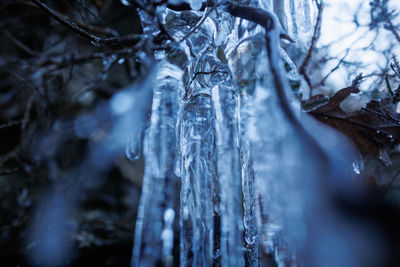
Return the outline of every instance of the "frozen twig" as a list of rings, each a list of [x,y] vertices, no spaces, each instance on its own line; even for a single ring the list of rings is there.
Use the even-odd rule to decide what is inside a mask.
[[[307,73],[307,67],[309,64],[314,50],[317,42],[320,36],[321,27],[322,21],[322,17],[324,6],[324,4],[322,0],[320,2],[316,1],[317,7],[318,9],[318,13],[311,42],[306,56],[304,60],[299,69],[300,74],[303,75],[304,78],[310,88],[310,98],[311,96],[313,87],[310,79]]]

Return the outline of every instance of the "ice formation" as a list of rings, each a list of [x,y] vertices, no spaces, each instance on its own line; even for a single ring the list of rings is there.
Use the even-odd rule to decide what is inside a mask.
[[[310,137],[304,137],[287,117],[279,101],[268,55],[264,28],[256,23],[231,15],[227,10],[228,1],[218,1],[211,5],[195,0],[188,0],[192,10],[176,11],[160,5],[156,11],[170,36],[176,40],[168,50],[155,53],[159,66],[149,127],[145,132],[144,144],[145,172],[141,199],[135,231],[132,266],[155,266],[159,264],[172,266],[362,266],[359,255],[364,248],[355,231],[335,213],[329,201],[329,194],[343,189],[353,170],[345,141],[300,113],[298,99],[301,89],[301,80],[291,59],[293,55],[278,46],[279,39],[274,44],[279,54],[278,66],[285,81],[286,94],[293,113],[303,121],[302,126]],[[309,42],[315,17],[313,2],[308,0],[269,1],[265,0],[240,0],[240,4],[275,13],[283,30],[297,42],[292,45],[300,55]],[[145,33],[152,34],[154,24],[145,13],[141,13]],[[325,140],[311,145],[307,138],[317,141],[322,134]],[[331,151],[328,159],[321,155],[324,151]],[[128,157],[134,154],[128,147]]]

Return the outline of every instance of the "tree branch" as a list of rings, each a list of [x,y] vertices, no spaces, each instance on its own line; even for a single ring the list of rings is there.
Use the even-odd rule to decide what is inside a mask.
[[[126,35],[121,37],[111,37],[105,38],[94,35],[89,32],[82,27],[79,23],[52,9],[41,1],[39,0],[30,0],[35,4],[56,20],[61,24],[67,27],[80,36],[90,41],[94,45],[106,46],[113,45],[130,45],[135,44],[144,37],[143,35],[133,34]]]

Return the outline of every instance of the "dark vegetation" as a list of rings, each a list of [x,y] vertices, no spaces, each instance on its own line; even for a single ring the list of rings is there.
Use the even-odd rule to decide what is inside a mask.
[[[147,37],[142,32],[138,10],[154,17],[154,7],[167,3],[162,1],[149,4],[136,0],[125,6],[120,1],[108,0],[46,1],[3,0],[0,5],[0,231],[0,266],[28,265],[27,256],[36,244],[28,238],[34,221],[37,204],[55,183],[65,183],[75,176],[87,153],[87,147],[93,142],[100,142],[113,121],[106,116],[91,127],[90,120],[77,130],[77,118],[103,106],[110,97],[130,84],[139,83],[148,72],[149,64],[145,59],[153,57],[153,51],[159,49],[169,49],[168,40],[172,41],[160,22],[159,32]],[[353,83],[329,97],[316,94],[303,102],[303,108],[319,120],[341,131],[353,140],[365,159],[366,179],[371,189],[371,198],[355,203],[340,203],[345,213],[372,221],[385,231],[393,255],[400,255],[399,196],[399,184],[396,180],[399,174],[400,116],[396,109],[400,99],[400,69],[398,57],[386,50],[388,59],[387,68],[373,75],[354,73]],[[60,265],[101,265],[128,266],[143,170],[142,161],[130,162],[122,156],[112,166],[105,177],[98,184],[87,186],[81,205],[71,226],[77,229],[71,238],[78,249],[72,255],[69,262],[61,262]],[[339,106],[349,95],[359,93],[359,86],[365,79],[377,79],[376,86],[384,85],[387,89],[386,97],[371,100],[366,106],[356,112],[346,112]],[[399,27],[393,22],[399,14],[397,10],[388,10],[388,0],[373,0],[371,4],[371,20],[368,26],[371,31],[390,31],[400,46]],[[322,16],[322,3],[318,2],[320,12],[310,48],[298,70],[313,90],[326,80],[314,81],[308,75],[311,67],[324,62],[312,63],[317,44]],[[189,5],[168,5],[175,10],[189,10]],[[231,8],[231,14],[241,16],[240,9]],[[346,62],[343,57],[334,71]],[[394,256],[388,264],[399,260]],[[353,23],[358,23],[356,15]]]
[[[79,136],[74,133],[74,122],[76,118],[102,105],[114,94],[129,84],[137,82],[144,76],[144,68],[136,54],[144,49],[139,18],[135,7],[124,6],[118,1],[47,1],[46,5],[40,1],[12,1],[0,3],[0,91],[1,112],[0,117],[0,173],[0,266],[14,266],[27,264],[27,255],[35,244],[26,241],[32,226],[36,205],[54,183],[61,183],[71,177],[86,157],[89,135],[101,140],[103,132],[107,131],[110,123],[106,118],[98,125],[94,125]],[[122,158],[116,162],[100,185],[88,191],[74,223],[79,230],[71,237],[79,249],[68,263],[103,265],[127,265],[130,258],[134,225],[140,190],[142,166],[141,160],[133,165]]]

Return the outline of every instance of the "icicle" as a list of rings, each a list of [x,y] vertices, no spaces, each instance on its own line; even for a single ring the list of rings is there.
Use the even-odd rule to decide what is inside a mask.
[[[181,158],[181,165],[180,226],[180,254],[181,252],[180,260],[181,266],[211,266],[213,261],[214,205],[213,201],[214,181],[216,175],[214,161],[214,130],[210,94],[199,92],[191,92],[189,100],[184,102],[179,113],[181,117],[180,124],[179,142]],[[199,89],[197,85],[190,89]]]
[[[181,266],[211,266],[214,261],[214,232],[218,229],[214,229],[215,220],[218,220],[218,199],[213,199],[220,194],[216,180],[217,175],[215,163],[215,131],[210,88],[206,85],[212,82],[211,74],[202,74],[210,72],[209,59],[213,58],[206,53],[193,64],[193,68],[198,74],[188,72],[188,82],[185,90],[182,94],[182,100],[179,115],[179,138],[181,173],[181,200],[180,223],[181,231],[180,260]]]
[[[243,197],[243,223],[244,227],[245,255],[246,266],[254,267],[259,266],[259,253],[258,249],[259,245],[259,241],[257,227],[257,214],[259,214],[258,205],[258,198],[257,196],[258,192],[256,188],[251,152],[250,143],[247,136],[247,126],[249,117],[247,103],[247,96],[244,95],[239,98],[239,116],[238,120],[239,132],[239,140],[241,173]]]
[[[214,114],[211,89],[215,84],[226,80],[228,70],[221,65],[210,49],[216,33],[216,26],[214,21],[209,18],[204,21],[199,30],[190,35],[186,41],[191,52],[197,56],[188,67],[188,71],[186,75],[186,87],[182,94],[181,105],[179,113],[179,138],[180,156],[178,161],[179,167],[176,173],[181,175],[181,190],[180,201],[181,205],[180,218],[180,266],[209,266],[221,264],[221,255],[223,251],[221,245],[221,221],[224,214],[220,209],[220,200],[221,190],[216,165],[217,159],[215,143],[215,135]]]
[[[243,223],[241,219],[242,214],[241,205],[241,190],[238,142],[237,103],[237,96],[233,87],[224,85],[215,86],[213,89],[213,102],[215,110],[215,120],[217,141],[219,186],[221,191],[221,201],[220,205],[221,215],[221,240],[222,266],[243,266],[242,237]]]
[[[289,8],[288,12],[290,16],[290,18],[288,28],[288,33],[294,37],[292,38],[297,38],[298,33],[298,29],[296,15],[297,11],[295,7],[295,1],[293,0],[288,0],[289,4]]]
[[[176,145],[175,132],[177,101],[177,92],[180,92],[182,71],[178,68],[164,61],[161,66],[157,80],[157,86],[154,91],[153,103],[150,126],[146,134],[146,139],[144,151],[145,159],[145,173],[143,183],[142,192],[135,232],[135,238],[132,261],[132,266],[154,266],[158,263],[163,263],[166,265],[172,265],[172,250],[174,237],[172,229],[173,225],[175,210],[175,190],[176,184],[174,170]]]

